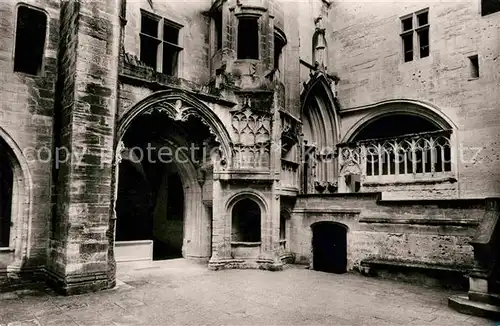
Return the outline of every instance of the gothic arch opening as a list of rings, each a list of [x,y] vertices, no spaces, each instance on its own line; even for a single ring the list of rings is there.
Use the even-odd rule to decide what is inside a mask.
[[[313,260],[313,266],[314,270],[340,274],[347,272],[347,235],[348,227],[342,224],[333,222],[326,221],[316,223],[311,226],[313,234],[312,240]]]
[[[232,225],[231,242],[246,242],[250,243],[261,242],[261,210],[258,204],[253,199],[245,198],[240,200],[233,206],[232,213]]]
[[[426,181],[452,182],[456,181],[453,171],[454,161],[452,139],[453,126],[448,118],[438,109],[412,101],[392,101],[373,106],[372,111],[354,125],[347,133],[345,137],[347,141],[343,143],[339,149],[340,173],[339,183],[343,191],[354,192],[367,188],[363,186],[390,184],[396,182],[411,183],[417,181]]]
[[[154,260],[185,257],[187,258],[208,259],[210,255],[211,229],[211,217],[202,200],[202,185],[204,181],[198,178],[200,169],[210,167],[212,163],[211,155],[217,147],[217,142],[207,126],[197,116],[191,115],[184,121],[175,121],[162,111],[154,111],[138,116],[132,121],[122,138],[123,148],[119,149],[121,161],[118,166],[117,195],[115,210],[117,219],[116,224],[116,243],[117,247],[135,244],[145,246],[152,243],[149,253]],[[127,257],[122,250],[117,256],[117,260],[134,260],[141,258]],[[145,249],[142,255],[147,254]]]
[[[303,148],[304,158],[302,178],[303,192],[308,193],[322,192],[327,189],[332,192],[336,190],[331,188],[336,182],[337,174],[336,161],[334,154],[338,140],[338,121],[335,110],[334,101],[334,97],[325,77],[321,76],[308,84],[306,92],[303,95],[302,103],[301,119],[303,127]]]

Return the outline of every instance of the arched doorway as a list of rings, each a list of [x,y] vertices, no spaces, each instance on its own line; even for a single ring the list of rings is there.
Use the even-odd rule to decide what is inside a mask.
[[[261,211],[259,205],[251,199],[246,198],[237,202],[234,206],[232,212],[232,227],[231,242],[261,242]]]
[[[202,188],[203,180],[199,180],[198,175],[201,168],[211,161],[217,142],[207,126],[192,114],[183,121],[176,121],[162,111],[154,111],[136,117],[130,124],[121,139],[123,145],[120,151],[121,162],[118,166],[117,197],[115,206],[116,218],[116,246],[129,246],[134,240],[138,247],[151,246],[152,258],[158,260],[184,257],[208,260],[210,253],[211,222],[202,200]],[[147,243],[137,242],[144,239]],[[128,257],[123,260],[135,260]],[[121,260],[117,254],[117,261]]]
[[[9,158],[6,153],[4,148],[0,145],[0,247],[9,247],[10,243],[11,225],[12,220],[11,216],[12,212],[13,178],[14,176],[12,167]]]
[[[341,273],[345,273],[347,269],[347,227],[344,225],[332,222],[318,222],[311,226],[313,235],[312,239],[313,259],[313,266],[314,270],[340,274]]]

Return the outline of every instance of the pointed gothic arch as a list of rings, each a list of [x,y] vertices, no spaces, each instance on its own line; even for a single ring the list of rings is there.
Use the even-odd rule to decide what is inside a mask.
[[[231,138],[223,123],[211,108],[193,96],[182,90],[165,90],[156,92],[140,101],[123,116],[118,122],[117,135],[115,145],[115,149],[121,140],[126,131],[134,119],[142,114],[156,110],[163,112],[176,121],[185,121],[191,116],[195,116],[201,120],[215,137],[220,146],[221,152],[227,163],[230,163],[232,157]]]
[[[341,143],[349,143],[359,138],[361,132],[370,125],[387,117],[398,115],[414,116],[426,121],[437,130],[447,130],[454,131],[458,129],[457,125],[443,112],[435,106],[421,101],[406,99],[396,99],[394,100],[389,100],[373,104],[368,106],[357,108],[358,109],[371,110],[364,117],[356,122],[346,133],[343,137]]]
[[[303,129],[303,137],[305,158],[306,162],[303,167],[302,174],[303,191],[307,193],[312,192],[334,191],[337,174],[336,161],[334,157],[334,153],[336,146],[340,138],[340,133],[339,118],[336,110],[334,93],[331,87],[332,81],[323,72],[316,72],[312,77],[309,82],[304,85],[304,90],[301,96],[301,118]]]

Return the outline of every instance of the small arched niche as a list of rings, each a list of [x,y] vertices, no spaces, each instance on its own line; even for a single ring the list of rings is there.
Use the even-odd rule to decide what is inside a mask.
[[[261,241],[261,210],[258,204],[254,200],[246,198],[237,202],[232,209],[232,225],[231,242],[242,242],[253,243]]]

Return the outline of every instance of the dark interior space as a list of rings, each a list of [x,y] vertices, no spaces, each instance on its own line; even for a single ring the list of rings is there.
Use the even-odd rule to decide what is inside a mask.
[[[47,17],[45,13],[39,10],[32,9],[25,6],[20,6],[18,10],[16,31],[14,65],[14,71],[33,75],[37,75],[41,73],[44,52],[47,29]]]
[[[315,270],[339,274],[347,272],[347,228],[344,226],[339,224],[328,222],[315,223],[312,227],[313,235],[312,243],[313,249],[313,265]]]
[[[235,205],[232,212],[232,241],[241,242],[260,242],[261,238],[261,213],[259,205],[254,201],[250,199],[243,199],[238,202]]]
[[[0,156],[0,247],[9,247],[9,242],[11,222],[12,192],[13,182],[13,172],[9,160],[8,156],[3,152]],[[0,151],[3,149],[0,147]]]
[[[238,59],[259,59],[259,34],[258,19],[249,17],[243,17],[238,19],[238,42],[237,55]]]
[[[205,152],[202,147],[204,141],[211,142],[213,138],[208,129],[197,119],[191,116],[187,121],[176,122],[159,112],[154,112],[136,118],[123,137],[123,141],[129,150],[120,164],[118,185],[116,241],[137,240],[153,240],[153,259],[157,260],[177,258],[181,258],[183,253],[185,202],[183,181],[178,171],[184,165],[192,162],[183,162],[184,157],[176,157],[176,152],[179,147],[190,149],[180,151],[189,156],[192,161],[201,161]],[[190,148],[197,148],[193,152]],[[159,155],[160,149],[163,154]]]
[[[116,226],[116,241],[148,240],[153,238],[153,208],[151,188],[140,163],[134,163],[128,160],[124,160],[120,163],[119,176],[119,185],[116,206],[117,221]]]
[[[406,114],[394,114],[392,115],[384,116],[370,123],[359,132],[353,140],[354,141],[382,138],[388,138],[417,133],[435,131],[440,130],[434,123],[424,118],[418,116]]]
[[[166,203],[162,203],[164,200],[159,192],[156,193],[157,205],[167,204],[166,214],[160,217],[160,221],[157,220],[156,230],[164,229],[166,233],[154,235],[153,258],[155,260],[171,259],[178,258],[182,258],[182,250],[184,235],[184,197],[182,180],[178,173],[169,173],[167,177],[168,182]]]
[[[222,10],[221,12],[220,10],[215,13],[213,18],[214,20],[215,29],[216,47],[217,50],[222,49],[222,34],[223,36],[222,25],[223,18],[222,15]]]

